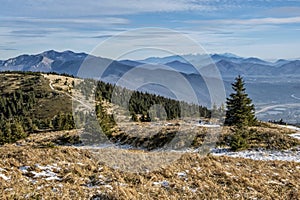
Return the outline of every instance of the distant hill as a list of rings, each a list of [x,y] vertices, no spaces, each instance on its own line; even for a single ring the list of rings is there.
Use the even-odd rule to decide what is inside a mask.
[[[70,51],[59,52],[52,50],[34,55],[21,55],[17,57],[6,60],[0,61],[0,71],[32,71],[49,72],[66,73],[72,75],[77,75],[80,67],[83,62],[87,63],[91,65],[92,72],[84,75],[86,76],[93,77],[96,70],[107,65],[110,65],[103,76],[112,76],[119,77],[126,72],[135,67],[146,64],[152,64],[154,69],[162,68],[167,69],[161,65],[167,66],[178,72],[186,74],[197,73],[196,68],[187,61],[191,61],[194,63],[200,63],[201,67],[212,67],[212,63],[216,65],[220,71],[223,77],[234,77],[238,75],[249,76],[296,76],[300,75],[300,60],[288,60],[280,59],[275,62],[271,62],[256,58],[253,57],[247,58],[240,57],[230,53],[222,54],[211,54],[210,57],[208,55],[190,54],[181,56],[177,55],[164,57],[150,57],[146,59],[137,61],[131,60],[114,61],[106,58],[98,57],[84,53],[75,53]]]
[[[234,77],[238,75],[249,76],[300,76],[299,70],[300,70],[300,60],[288,60],[280,59],[274,62],[271,62],[256,58],[253,57],[247,58],[240,57],[233,54],[228,53],[226,54],[211,54],[210,56],[211,60],[209,62],[206,55],[193,55],[193,54],[178,56],[179,55],[164,57],[155,57],[147,58],[138,62],[143,62],[155,64],[164,64],[172,67],[180,72],[189,74],[192,71],[190,70],[195,68],[187,61],[191,61],[194,63],[200,63],[201,67],[205,67],[210,68],[214,65],[216,65],[223,77]]]
[[[84,61],[91,64],[91,66],[95,68],[105,66],[106,63],[110,65],[106,71],[106,74],[118,74],[123,72],[133,67],[105,58],[91,56],[87,54],[83,53],[75,53],[71,51],[58,52],[53,50],[49,50],[39,54],[33,55],[23,55],[3,61],[0,61],[0,71],[22,71],[45,72],[49,72],[64,73],[72,75],[77,75],[80,67]],[[93,73],[88,76],[93,77]]]

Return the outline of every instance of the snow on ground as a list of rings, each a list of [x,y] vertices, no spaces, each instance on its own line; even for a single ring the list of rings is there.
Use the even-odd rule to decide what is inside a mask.
[[[38,172],[34,171],[30,166],[22,166],[18,169],[24,174],[28,174],[29,173],[33,175],[34,176],[31,178],[35,179],[42,178],[49,181],[52,180],[61,180],[57,175],[57,173],[53,171],[59,171],[62,169],[56,166],[58,165],[54,164],[53,166],[49,165],[45,166],[42,166],[38,164],[35,164],[35,168],[37,168],[42,171]]]
[[[297,133],[291,134],[289,135],[292,137],[300,140],[300,128],[298,127],[297,127],[290,125],[279,125],[280,127],[287,128],[291,130],[297,131]]]
[[[296,133],[294,134],[289,135],[292,137],[300,140],[300,133]]]
[[[216,128],[220,127],[220,125],[214,124],[197,124],[197,126],[211,128]]]
[[[7,176],[1,173],[0,174],[0,178],[4,179],[6,181],[10,180],[10,177]]]
[[[169,186],[169,182],[165,180],[157,182],[153,182],[153,185],[159,185],[163,187],[168,188]]]
[[[292,150],[277,151],[273,150],[264,150],[260,149],[256,150],[248,150],[237,152],[233,152],[228,149],[224,149],[218,148],[210,150],[212,154],[218,156],[223,156],[238,157],[251,159],[256,160],[272,160],[291,161],[300,162],[300,147],[297,148]],[[280,125],[278,126],[282,127],[297,131],[297,133],[293,134],[289,135],[295,138],[300,139],[300,128],[294,126],[288,125]]]
[[[185,172],[179,172],[177,173],[178,177],[182,178],[186,178],[187,177],[187,173]]]
[[[5,181],[9,181],[11,178],[7,176],[6,175],[1,173],[1,172],[5,172],[7,170],[0,168],[0,178],[4,179]]]
[[[277,125],[284,128],[292,129],[290,130],[300,131],[300,128],[298,127],[297,127],[290,125]]]
[[[29,170],[30,166],[22,166],[18,169],[23,173],[28,173],[28,168]]]
[[[248,150],[237,152],[233,152],[228,149],[226,149],[216,148],[211,151],[212,154],[218,156],[226,156],[235,157],[246,158],[256,160],[264,160],[264,161],[268,160],[272,160],[291,161],[300,162],[300,148],[299,148],[295,150],[286,150],[282,151],[268,150],[256,149],[258,150]]]

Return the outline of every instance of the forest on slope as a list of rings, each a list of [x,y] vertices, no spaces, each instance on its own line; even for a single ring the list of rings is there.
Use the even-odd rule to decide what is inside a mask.
[[[0,144],[14,142],[19,139],[27,137],[30,133],[60,130],[68,130],[76,128],[74,120],[89,120],[87,114],[83,112],[79,113],[80,119],[74,119],[72,112],[72,100],[70,96],[71,91],[60,91],[63,89],[51,90],[50,83],[40,72],[2,72],[0,75],[0,80],[2,84],[0,88],[1,95],[0,100]],[[152,120],[150,117],[149,109],[152,105],[157,104],[163,105],[166,111],[166,120],[179,119],[185,113],[182,113],[183,110],[191,113],[199,113],[203,117],[210,117],[210,111],[205,107],[193,104],[186,103],[156,95],[137,91],[133,91],[100,81],[88,79],[79,83],[77,87],[81,93],[86,94],[91,86],[90,84],[94,84],[97,86],[94,98],[98,103],[95,107],[99,122],[103,129],[108,135],[110,130],[115,124],[114,120],[112,115],[107,113],[105,109],[101,106],[102,101],[111,102],[112,94],[113,90],[119,97],[120,102],[113,102],[120,106],[124,105],[125,96],[132,94],[129,104],[130,113],[132,117],[132,121],[148,122]],[[68,83],[72,77],[64,75],[55,81],[62,81],[64,85],[74,88],[74,80],[72,84]],[[185,109],[180,109],[180,106],[184,106]],[[87,130],[92,127],[85,126]]]

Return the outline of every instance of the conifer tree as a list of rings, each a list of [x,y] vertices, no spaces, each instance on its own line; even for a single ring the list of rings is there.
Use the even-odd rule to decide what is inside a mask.
[[[226,114],[225,125],[249,126],[255,125],[257,121],[255,117],[255,109],[251,99],[247,96],[249,95],[245,92],[244,82],[242,77],[238,76],[232,84],[232,88],[234,91],[227,100],[227,109]]]

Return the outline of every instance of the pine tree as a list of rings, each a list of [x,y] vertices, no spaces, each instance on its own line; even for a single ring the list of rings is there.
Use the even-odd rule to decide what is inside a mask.
[[[231,95],[230,93],[230,98],[227,98],[227,109],[226,114],[225,125],[249,126],[255,125],[257,121],[255,117],[255,109],[251,99],[249,98],[247,93],[245,91],[244,82],[242,77],[238,76],[235,80],[236,81],[232,84],[232,88],[234,91]]]
[[[56,115],[52,121],[52,123],[54,130],[63,130],[63,116],[62,116],[63,114],[61,112],[57,115]]]
[[[19,121],[15,120],[13,120],[13,123],[11,125],[11,132],[12,136],[11,141],[13,142],[19,140],[17,139],[25,138],[27,135],[24,130],[21,123]]]

